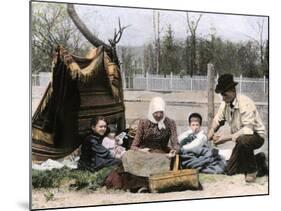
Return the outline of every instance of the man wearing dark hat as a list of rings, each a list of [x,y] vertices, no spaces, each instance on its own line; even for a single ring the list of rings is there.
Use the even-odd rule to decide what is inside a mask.
[[[257,167],[254,154],[254,150],[259,148],[263,145],[265,136],[265,129],[255,105],[251,99],[244,95],[237,95],[235,87],[238,83],[233,80],[233,75],[229,74],[224,74],[219,77],[215,92],[221,94],[223,98],[223,101],[220,106],[217,113],[214,118],[212,125],[208,134],[208,139],[213,140],[214,144],[220,144],[229,141],[233,141],[236,143],[226,167],[226,173],[229,175],[244,173],[246,182],[254,182],[257,174]],[[231,130],[231,134],[222,136],[216,135],[216,131],[223,125],[225,121],[229,124]]]

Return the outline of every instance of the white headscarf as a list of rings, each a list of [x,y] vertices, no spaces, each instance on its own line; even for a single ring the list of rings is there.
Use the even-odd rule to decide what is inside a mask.
[[[159,130],[164,129],[166,129],[166,127],[164,123],[165,117],[165,101],[160,97],[154,97],[151,101],[149,105],[149,109],[147,118],[153,123],[156,124],[158,124],[158,128]],[[154,113],[158,111],[163,111],[164,115],[162,119],[158,122],[157,122],[153,116],[153,112]]]

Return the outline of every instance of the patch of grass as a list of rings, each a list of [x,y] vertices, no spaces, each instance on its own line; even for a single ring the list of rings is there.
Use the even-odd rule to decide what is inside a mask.
[[[76,190],[84,189],[85,188],[93,190],[97,188],[102,186],[105,179],[108,175],[115,167],[111,166],[112,167],[106,167],[96,172],[92,172],[84,170],[73,170],[66,167],[59,169],[45,170],[47,171],[32,170],[32,184],[33,188],[59,188],[64,185],[66,185],[70,188]]]
[[[53,195],[55,194],[50,191],[48,189],[46,193],[44,193],[44,196],[47,202],[48,201],[53,200],[55,195]]]

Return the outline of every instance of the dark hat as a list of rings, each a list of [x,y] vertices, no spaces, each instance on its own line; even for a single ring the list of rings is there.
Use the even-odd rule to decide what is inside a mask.
[[[215,89],[215,92],[218,93],[222,93],[233,87],[234,87],[239,83],[234,81],[233,76],[232,74],[225,74],[221,75],[218,79],[218,83]]]

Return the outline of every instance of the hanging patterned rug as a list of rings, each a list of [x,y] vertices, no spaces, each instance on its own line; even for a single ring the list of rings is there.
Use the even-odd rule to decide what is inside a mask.
[[[122,83],[120,71],[117,65],[112,62],[102,47],[91,49],[85,57],[78,57],[67,52],[63,47],[59,46],[56,51],[56,55],[53,61],[52,80],[49,84],[32,118],[32,160],[38,160],[57,159],[66,156],[79,147],[83,140],[90,132],[89,128],[91,119],[95,116],[100,115],[106,116],[109,124],[115,124],[119,130],[123,130],[125,126],[124,105]]]

